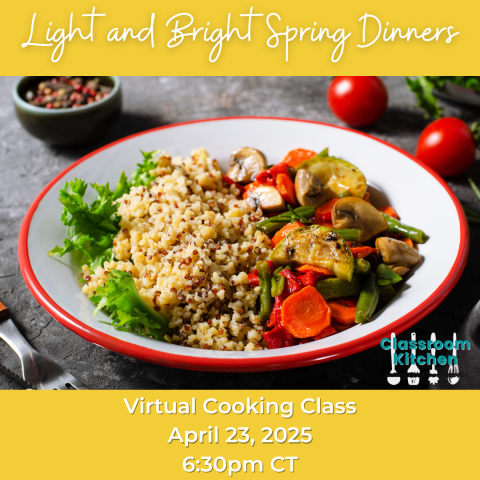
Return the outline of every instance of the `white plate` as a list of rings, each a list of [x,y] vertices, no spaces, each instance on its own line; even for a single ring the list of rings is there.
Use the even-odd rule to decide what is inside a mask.
[[[253,371],[296,367],[342,357],[376,345],[393,331],[397,334],[421,319],[438,305],[453,287],[463,270],[468,252],[468,227],[459,202],[443,180],[408,154],[391,145],[359,132],[320,123],[289,119],[263,118],[226,118],[172,125],[138,134],[116,142],[88,155],[63,172],[44,189],[26,215],[19,239],[19,257],[22,273],[31,291],[44,308],[64,325],[88,340],[120,353],[144,360],[181,368],[221,371]],[[148,151],[164,148],[172,155],[189,155],[191,149],[204,146],[226,171],[230,152],[240,146],[252,146],[267,154],[268,163],[277,163],[291,150],[298,147],[319,151],[328,146],[332,155],[346,159],[360,168],[371,186],[375,187],[401,215],[402,221],[425,231],[430,238],[426,244],[418,246],[424,261],[408,279],[397,298],[377,315],[371,323],[357,326],[336,335],[304,345],[260,352],[219,352],[181,347],[119,331],[99,321],[107,319],[102,313],[92,318],[94,307],[82,293],[78,280],[78,271],[72,267],[72,259],[67,255],[58,260],[48,257],[47,252],[56,245],[61,245],[66,235],[66,228],[60,221],[62,207],[58,200],[58,191],[70,180],[76,177],[91,182],[115,184],[122,169],[129,173],[141,159],[139,150]]]

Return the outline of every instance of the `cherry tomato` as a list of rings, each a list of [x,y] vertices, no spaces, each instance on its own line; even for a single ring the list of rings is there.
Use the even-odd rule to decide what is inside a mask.
[[[476,146],[472,133],[467,124],[458,118],[446,117],[437,120],[428,125],[421,134],[417,145],[416,156],[430,167],[441,176],[453,176],[461,174],[470,168],[475,160],[476,150]]]
[[[387,107],[388,99],[388,93],[382,81],[377,76],[338,76],[331,83],[328,90],[327,97],[329,105],[333,113],[340,119],[346,123],[353,126],[363,126],[371,124],[378,120],[384,113]]]

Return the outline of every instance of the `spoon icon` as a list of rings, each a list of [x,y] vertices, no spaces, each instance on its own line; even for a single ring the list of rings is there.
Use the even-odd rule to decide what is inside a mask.
[[[395,338],[395,335],[392,331],[391,338],[391,362],[392,368],[390,374],[390,375],[387,379],[388,383],[392,385],[396,385],[400,383],[401,378],[397,373],[395,369],[394,358],[396,349],[393,347],[393,343]],[[397,376],[392,376],[392,375],[396,375]]]

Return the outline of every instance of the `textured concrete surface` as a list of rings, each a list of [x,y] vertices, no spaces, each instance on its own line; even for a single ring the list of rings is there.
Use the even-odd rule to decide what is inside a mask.
[[[40,307],[25,285],[17,263],[17,237],[26,210],[45,185],[62,170],[88,152],[127,135],[164,124],[219,116],[258,115],[293,117],[341,124],[331,113],[326,103],[326,92],[330,79],[323,77],[249,77],[123,78],[124,98],[124,112],[117,124],[97,142],[81,148],[71,149],[48,146],[25,132],[16,119],[11,98],[11,90],[15,78],[0,76],[0,300],[11,310],[14,321],[31,344],[42,353],[57,362],[92,389],[168,389],[243,388],[281,389],[329,388],[361,389],[388,388],[386,377],[390,369],[390,354],[377,347],[340,360],[306,368],[279,372],[248,374],[191,372],[158,366],[127,358],[88,343],[59,324]],[[480,238],[480,227],[474,224],[471,228],[472,247],[466,270],[456,288],[437,309],[415,326],[418,338],[427,338],[433,330],[440,339],[452,338],[453,331],[458,331],[480,296],[479,250],[475,248]],[[426,124],[421,112],[414,108],[415,100],[406,87],[402,77],[385,78],[390,97],[389,110],[378,124],[365,131],[413,153],[419,133]],[[472,207],[480,208],[467,184],[466,174],[449,182],[457,195]],[[10,348],[0,340],[0,364],[20,374],[19,361]],[[447,114],[459,116],[468,122],[480,119],[479,111],[456,105],[445,105]],[[0,389],[17,389],[18,385],[0,372]],[[469,174],[480,182],[480,169],[477,163]],[[447,379],[442,379],[439,388],[448,388]],[[441,212],[427,212],[439,217],[441,222]],[[411,337],[408,330],[400,338]]]

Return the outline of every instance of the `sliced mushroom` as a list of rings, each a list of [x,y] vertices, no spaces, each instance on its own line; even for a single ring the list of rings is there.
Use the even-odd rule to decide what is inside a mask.
[[[404,242],[393,238],[385,237],[376,238],[376,248],[378,248],[385,264],[395,267],[410,267],[418,262],[420,258],[420,255],[417,250]]]
[[[267,160],[263,153],[256,149],[249,147],[243,147],[232,152],[229,161],[231,168],[227,175],[232,181],[244,184],[251,182],[254,176],[264,170],[267,166]]]
[[[376,235],[387,229],[388,225],[381,212],[380,212],[369,203],[357,197],[352,196],[340,199],[334,206],[332,214],[332,222],[335,229],[361,229],[361,242],[367,241]]]
[[[388,265],[388,266],[390,269],[401,277],[402,277],[411,269],[405,266],[400,266]]]
[[[328,201],[327,193],[322,186],[320,179],[314,174],[306,169],[299,169],[296,174],[295,181],[295,191],[297,199],[301,206],[310,206],[316,209]]]
[[[273,187],[269,186],[260,186],[251,192],[251,193],[247,199],[247,203],[249,207],[255,210],[260,207],[262,210],[266,211],[285,210],[285,204],[283,199],[279,192]]]

